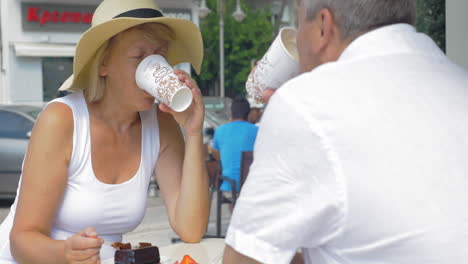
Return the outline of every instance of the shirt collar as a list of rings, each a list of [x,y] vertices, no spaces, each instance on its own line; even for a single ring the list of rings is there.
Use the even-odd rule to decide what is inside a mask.
[[[414,27],[408,24],[395,24],[387,26],[381,27],[364,34],[353,41],[351,43],[343,52],[337,61],[342,61],[358,59],[368,57],[383,56],[392,54],[411,53],[416,53],[434,56],[444,56],[444,54],[428,36],[422,33],[418,33]]]

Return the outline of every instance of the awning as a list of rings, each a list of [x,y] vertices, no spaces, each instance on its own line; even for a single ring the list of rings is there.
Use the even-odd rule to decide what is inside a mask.
[[[73,57],[75,53],[76,46],[71,44],[63,44],[41,43],[14,43],[14,48],[16,56],[39,57]]]

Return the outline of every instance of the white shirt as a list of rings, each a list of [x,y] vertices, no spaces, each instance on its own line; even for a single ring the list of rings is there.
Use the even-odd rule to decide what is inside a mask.
[[[447,59],[430,38],[405,23],[381,28],[368,33],[353,41],[336,62],[325,64],[286,83],[272,98],[263,118],[255,148],[253,164],[234,211],[226,240],[234,249],[263,263],[288,264],[298,248],[302,248],[306,263],[321,264],[379,264],[388,263],[399,264],[434,263],[447,264],[468,263],[468,74]]]

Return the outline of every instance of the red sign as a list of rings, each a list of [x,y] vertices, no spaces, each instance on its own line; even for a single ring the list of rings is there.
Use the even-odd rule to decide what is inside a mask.
[[[63,12],[48,10],[46,9],[44,10],[39,7],[28,7],[27,12],[27,22],[37,22],[42,26],[48,23],[78,23],[91,24],[93,15],[93,13],[85,13],[76,11],[76,12],[63,11]]]

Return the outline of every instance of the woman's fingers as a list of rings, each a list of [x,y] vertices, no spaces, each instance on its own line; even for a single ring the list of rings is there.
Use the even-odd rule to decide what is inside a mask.
[[[193,89],[198,87],[195,82],[191,77],[189,74],[182,70],[175,70],[174,73],[175,74],[179,77],[179,81],[180,81],[186,84],[189,88]]]
[[[182,70],[178,69],[176,70],[174,70],[174,74],[182,76],[186,76],[186,77],[190,75],[186,72]]]
[[[90,263],[95,264],[100,262],[99,252],[104,240],[99,237],[95,229],[91,227],[82,230],[73,236],[69,238],[65,241],[65,253],[68,263],[84,263],[82,264]]]
[[[79,250],[73,250],[68,253],[68,259],[71,259],[77,261],[82,261],[87,260],[91,258],[96,256],[99,257],[100,249],[101,248],[89,248],[91,249]]]
[[[185,71],[181,70],[176,70],[175,69],[174,74],[178,76],[180,81],[185,83],[185,82],[190,76]]]
[[[193,89],[192,90],[192,94],[194,98],[195,102],[200,103],[200,102],[203,103],[202,94],[200,89],[199,88],[195,88]]]
[[[267,103],[268,103],[269,100],[273,95],[276,91],[274,89],[268,88],[264,90],[262,96],[262,100]]]
[[[78,233],[81,236],[88,237],[92,237],[96,238],[98,235],[95,229],[95,228],[92,227],[88,227],[82,230]]]
[[[175,72],[181,82],[185,83],[187,86],[193,90],[198,90],[198,91],[201,95],[201,92],[197,84],[193,78],[185,72],[181,70],[176,70]]]
[[[201,91],[195,81],[189,74],[182,70],[175,70],[174,73],[178,76],[180,81],[184,83],[192,90],[192,94],[194,97],[195,102],[199,103],[202,102],[202,96]]]
[[[79,235],[81,236],[76,236],[73,238],[69,240],[70,249],[73,250],[83,250],[93,248],[99,248],[101,247],[103,243],[103,239],[101,238],[94,238],[86,237]]]
[[[71,262],[70,264],[99,264],[101,263],[100,258],[99,256],[95,256],[91,257],[85,260],[80,260]]]
[[[173,109],[168,106],[164,104],[160,103],[159,105],[159,109],[163,112],[171,114],[173,114],[176,112]]]

